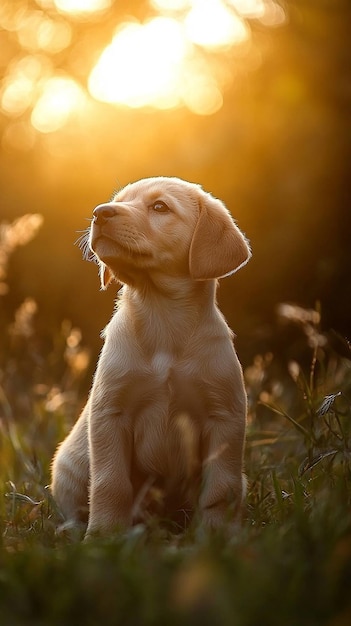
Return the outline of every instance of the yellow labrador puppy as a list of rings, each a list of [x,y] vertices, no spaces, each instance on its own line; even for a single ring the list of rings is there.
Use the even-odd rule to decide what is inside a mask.
[[[246,415],[246,399],[241,368],[232,343],[232,334],[215,302],[217,279],[233,273],[247,262],[250,256],[248,243],[222,202],[203,191],[200,186],[175,178],[156,177],[135,182],[118,192],[112,201],[96,207],[86,243],[99,263],[102,289],[115,280],[123,285],[113,317],[104,332],[105,341],[97,367],[89,399],[75,426],[56,452],[52,467],[52,493],[69,526],[88,522],[87,537],[127,527],[154,511],[169,518],[185,518],[196,510],[200,523],[215,529],[226,523],[234,524],[239,517],[245,486],[242,470]]]

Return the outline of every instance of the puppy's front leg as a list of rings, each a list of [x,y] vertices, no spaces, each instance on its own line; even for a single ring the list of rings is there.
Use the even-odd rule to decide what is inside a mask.
[[[133,491],[130,476],[132,445],[132,434],[126,417],[115,409],[109,412],[107,404],[100,406],[93,399],[89,427],[90,467],[91,471],[89,522],[86,537],[98,534],[105,534],[119,528],[131,525]]]
[[[89,400],[82,413],[70,433],[57,449],[52,464],[52,474],[51,491],[55,501],[65,521],[61,529],[79,527],[86,524],[88,517],[88,494],[89,472],[88,437]]]
[[[205,527],[218,528],[226,524],[234,529],[240,521],[242,502],[245,492],[246,481],[243,475],[243,451],[245,427],[245,417],[239,418],[233,423],[233,416],[225,417],[211,418],[207,428],[205,450],[205,456],[203,460],[203,485],[199,502],[201,522]]]

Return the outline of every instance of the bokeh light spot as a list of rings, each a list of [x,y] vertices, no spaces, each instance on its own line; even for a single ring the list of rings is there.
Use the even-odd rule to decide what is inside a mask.
[[[3,81],[0,91],[0,109],[5,115],[17,117],[23,114],[36,100],[38,94],[40,82],[50,76],[52,72],[52,65],[49,59],[41,55],[27,55],[19,59],[13,61],[8,68],[8,72]]]
[[[91,71],[88,83],[89,92],[96,100],[135,108],[149,106],[160,108],[171,108],[185,105],[193,112],[200,114],[210,114],[219,110],[223,103],[223,93],[232,83],[236,68],[222,61],[224,80],[218,74],[218,55],[236,46],[238,50],[246,50],[252,37],[248,19],[268,20],[273,26],[286,18],[283,8],[272,0],[169,0],[150,0],[150,5],[162,14],[143,23],[137,21],[124,23],[115,34],[112,41],[102,52],[98,61]],[[193,85],[197,85],[198,93]]]
[[[19,75],[24,76],[33,81],[33,83],[38,81],[44,77],[50,75],[52,71],[52,64],[48,57],[45,56],[40,54],[31,54],[23,56],[22,58],[16,61],[12,67],[12,71],[14,75]]]
[[[112,42],[103,52],[89,79],[89,89],[94,98],[107,102],[114,102],[134,107],[151,105],[161,108],[175,106],[179,103],[178,83],[180,70],[187,51],[187,44],[182,27],[175,19],[159,17],[151,20],[142,25],[138,23],[126,23],[117,32]]]
[[[81,111],[84,105],[86,96],[82,88],[72,79],[67,77],[55,76],[46,81],[43,87],[42,93],[35,106],[32,112],[31,119],[32,124],[40,133],[48,133],[56,131],[66,124],[72,114]]]
[[[236,75],[235,59],[247,58],[247,64],[252,62],[254,46],[251,41],[250,19],[256,19],[268,26],[280,25],[287,19],[284,7],[275,0],[148,0],[149,8],[159,14],[142,22],[132,17],[118,26],[109,44],[102,36],[99,44],[93,43],[90,32],[77,41],[75,35],[76,21],[96,21],[102,22],[101,33],[111,32],[100,15],[113,7],[113,0],[37,0],[33,2],[18,0],[15,7],[12,0],[4,0],[0,5],[0,27],[9,32],[26,56],[8,56],[4,78],[0,86],[0,110],[9,117],[29,116],[28,109],[32,109],[31,122],[36,130],[43,133],[51,133],[64,126],[74,112],[86,105],[88,94],[67,73],[56,74],[55,67],[65,67],[59,54],[68,48],[70,61],[69,69],[75,76],[88,77],[88,92],[94,100],[133,108],[150,107],[168,109],[184,106],[197,115],[210,115],[221,109],[225,91],[230,88]],[[102,45],[97,58],[95,45]],[[254,62],[259,63],[259,54]]]
[[[279,26],[285,23],[287,19],[286,14],[282,6],[281,6],[275,2],[271,1],[272,2],[266,2],[265,9],[264,13],[260,19],[261,23],[265,26],[273,27],[274,26]]]
[[[223,101],[223,96],[217,85],[207,77],[199,75],[197,77],[193,77],[193,79],[186,90],[183,95],[184,101],[188,108],[194,113],[198,115],[211,115],[217,112],[222,107]]]
[[[16,31],[21,21],[27,17],[28,13],[27,7],[27,3],[16,3],[12,1],[8,0],[2,0],[0,3],[0,27],[7,31],[11,32]]]
[[[75,14],[86,14],[93,13],[106,10],[111,6],[111,0],[55,0],[55,4],[58,10],[64,13]]]
[[[203,0],[198,0],[193,2],[193,6],[191,10],[188,14],[185,21],[186,30],[189,37],[194,43],[209,48],[223,48],[243,42],[249,37],[250,31],[241,18],[232,11],[228,9],[226,5],[219,0],[208,0],[204,3]]]
[[[25,112],[32,102],[33,82],[25,76],[17,76],[14,80],[8,81],[7,85],[4,89],[1,96],[1,108],[4,113],[14,116],[20,115]]]
[[[2,148],[6,150],[10,149],[15,151],[28,152],[34,147],[36,135],[35,131],[28,121],[17,121],[10,124],[5,128],[2,139]]]
[[[38,36],[37,38],[39,47],[53,54],[57,53],[66,48],[70,45],[72,37],[72,30],[70,25],[66,22],[62,21],[53,20],[46,18],[48,19],[43,20],[38,29]]]
[[[265,6],[266,0],[229,0],[230,4],[235,8],[235,10],[243,16],[249,18],[259,18],[263,16],[265,12]]]
[[[188,9],[192,4],[191,0],[151,0],[151,5],[157,10],[167,12],[173,12],[182,11]]]

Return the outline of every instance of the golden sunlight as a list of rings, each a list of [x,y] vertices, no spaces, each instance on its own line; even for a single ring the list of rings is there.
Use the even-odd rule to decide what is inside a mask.
[[[191,0],[150,0],[150,4],[157,10],[167,12],[181,11],[184,10],[189,9],[192,3]]]
[[[266,0],[230,0],[230,4],[234,7],[237,12],[244,16],[248,18],[258,18],[262,17],[265,11]]]
[[[1,110],[6,114],[13,116],[18,116],[25,112],[32,102],[33,92],[33,81],[24,76],[18,76],[8,81],[4,81],[5,84],[2,90],[0,104],[1,102]]]
[[[0,91],[0,108],[2,112],[11,117],[17,117],[24,113],[33,103],[36,99],[37,87],[42,79],[51,75],[52,71],[52,64],[41,55],[27,55],[19,59],[15,59],[13,63],[9,65],[7,76],[3,79]]]
[[[61,128],[69,119],[73,113],[80,112],[83,108],[85,103],[86,97],[84,90],[71,78],[63,76],[54,76],[46,81],[43,87],[41,95],[32,111],[31,118],[31,122],[34,128],[42,133],[48,133],[53,132]]]
[[[185,105],[196,114],[209,115],[219,110],[223,102],[223,92],[233,79],[233,68],[222,63],[226,76],[225,82],[218,75],[218,61],[208,53],[216,54],[247,42],[252,34],[247,19],[255,18],[273,25],[280,23],[285,11],[272,0],[154,0],[149,3],[162,14],[142,23],[135,21],[126,22],[117,30],[110,44],[105,48],[90,75],[88,83],[89,92],[96,100],[136,108],[148,106],[164,109]]]
[[[55,54],[68,47],[71,42],[72,34],[71,26],[67,22],[62,19],[52,19],[46,16],[40,11],[28,11],[19,21],[16,29],[19,42],[23,49],[34,51],[40,49]]]
[[[187,34],[194,43],[207,48],[219,49],[228,47],[232,45],[241,43],[249,37],[250,33],[249,28],[238,15],[219,0],[208,0],[204,4],[203,0],[194,0],[193,5],[185,20],[185,25]]]
[[[89,89],[94,98],[107,102],[114,102],[133,107],[139,107],[150,105],[160,108],[170,108],[176,106],[180,100],[179,87],[182,67],[187,51],[188,45],[181,25],[174,19],[163,17],[156,17],[143,24],[135,22],[123,24],[116,34],[112,42],[103,52],[89,79]]]
[[[56,6],[59,11],[64,13],[73,14],[77,14],[92,13],[107,10],[111,5],[111,0],[54,0]]]
[[[182,24],[173,18],[156,17],[143,24],[132,22],[124,24],[117,32],[112,42],[103,52],[89,79],[89,91],[94,98],[105,102],[116,103],[135,108],[147,106],[163,109],[184,105],[197,115],[211,115],[221,108],[223,101],[221,90],[221,82],[212,74],[209,62],[205,61],[188,38]]]
[[[182,94],[184,103],[192,112],[198,115],[211,115],[217,112],[223,105],[223,97],[220,89],[215,81],[204,73],[193,74]]]
[[[88,85],[91,95],[101,101],[120,104],[134,108],[149,106],[162,109],[185,105],[196,114],[209,115],[219,110],[223,102],[221,85],[211,68],[211,64],[194,45],[194,40],[211,48],[227,46],[238,38],[242,41],[247,35],[244,24],[240,23],[241,31],[237,21],[228,23],[227,14],[221,13],[221,29],[215,37],[211,36],[209,25],[214,13],[209,13],[202,29],[196,29],[192,14],[189,12],[190,24],[184,24],[179,20],[169,17],[156,17],[144,23],[132,22],[123,24],[116,33],[111,43],[102,53],[100,58],[90,74]]]
[[[113,0],[36,0],[37,9],[25,0],[19,2],[16,11],[11,11],[12,0],[4,0],[0,6],[0,27],[9,33],[22,52],[7,59],[5,75],[0,83],[0,111],[11,119],[6,141],[10,145],[30,146],[33,140],[32,134],[27,132],[28,126],[42,133],[54,132],[63,127],[88,102],[89,94],[73,77],[58,71],[62,52],[67,50],[75,76],[88,75],[87,86],[90,96],[96,100],[133,108],[152,107],[159,109],[169,109],[184,106],[197,115],[212,115],[221,109],[225,92],[233,82],[236,73],[234,48],[242,45],[246,51],[251,35],[250,20],[254,19],[267,26],[281,25],[287,19],[283,6],[274,0],[148,0],[149,7],[154,14],[141,22],[131,17],[119,26],[111,40],[102,48],[98,57],[86,42],[76,41],[75,22],[85,22],[113,6]],[[91,58],[98,59],[92,67]]]

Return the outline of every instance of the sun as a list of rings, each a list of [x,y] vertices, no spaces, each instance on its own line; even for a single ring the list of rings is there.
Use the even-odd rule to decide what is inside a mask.
[[[197,50],[187,33],[186,25],[178,20],[168,17],[155,17],[143,23],[131,22],[123,24],[116,33],[112,41],[102,53],[98,62],[90,74],[88,86],[91,94],[94,98],[106,102],[137,108],[149,106],[161,109],[168,109],[184,105],[197,114],[212,114],[222,105],[221,90],[209,64]]]
[[[103,52],[89,79],[89,90],[94,97],[105,102],[115,102],[135,108],[150,105],[160,108],[169,108],[179,104],[179,84],[184,63],[188,50],[188,45],[181,25],[173,19],[165,17],[156,17],[143,24],[135,22],[123,24],[118,30],[112,42]]]
[[[169,2],[162,0],[152,0],[152,4],[162,15],[150,18],[143,23],[135,21],[126,22],[117,29],[111,42],[102,52],[89,77],[88,86],[90,93],[96,100],[136,108],[148,106],[161,109],[184,106],[197,114],[212,114],[222,107],[224,90],[230,82],[231,71],[218,72],[218,55],[248,41],[251,34],[245,15],[261,19],[272,4],[272,0],[173,0]]]
[[[94,66],[86,67],[83,53],[82,66],[88,90],[74,77],[55,66],[55,56],[65,51],[73,42],[75,20],[92,21],[106,18],[114,0],[36,0],[36,4],[43,9],[34,11],[29,8],[6,22],[7,29],[15,32],[24,54],[12,60],[0,85],[0,111],[15,120],[7,134],[13,144],[32,145],[34,130],[44,134],[56,132],[69,123],[81,119],[83,111],[87,113],[91,99],[134,109],[145,107],[163,110],[185,107],[196,115],[213,115],[222,108],[226,90],[230,87],[236,76],[236,58],[244,59],[252,33],[249,20],[254,19],[269,27],[283,24],[287,16],[278,0],[149,0],[149,16],[142,21],[131,18],[118,25],[111,39],[100,52]],[[59,16],[47,11],[47,7],[54,5]],[[30,123],[19,120],[30,113]],[[6,0],[7,7],[13,0]]]

